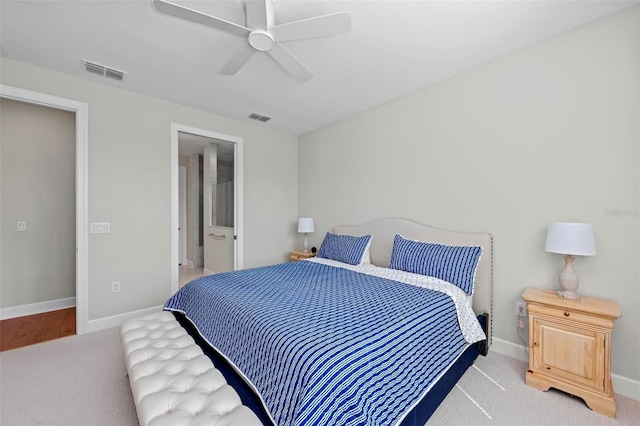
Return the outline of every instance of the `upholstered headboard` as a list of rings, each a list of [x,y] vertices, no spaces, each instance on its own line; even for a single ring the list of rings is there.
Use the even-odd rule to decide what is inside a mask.
[[[483,252],[476,273],[473,300],[473,307],[476,314],[488,313],[489,317],[487,322],[488,336],[487,344],[491,345],[492,301],[493,278],[492,269],[492,235],[483,233],[476,233],[454,232],[433,228],[410,220],[399,218],[383,218],[365,224],[350,226],[337,226],[332,230],[336,234],[359,236],[369,234],[373,236],[370,249],[371,261],[376,266],[387,267],[390,260],[394,237],[399,234],[408,239],[455,246],[482,246]]]

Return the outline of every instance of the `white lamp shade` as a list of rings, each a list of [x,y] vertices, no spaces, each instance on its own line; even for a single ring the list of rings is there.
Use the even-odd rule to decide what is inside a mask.
[[[299,218],[298,225],[298,232],[301,233],[310,233],[314,232],[314,227],[313,218]]]
[[[592,224],[588,223],[569,223],[558,222],[549,224],[545,247],[545,251],[555,253],[568,255],[589,256],[596,255],[596,247],[594,233]]]

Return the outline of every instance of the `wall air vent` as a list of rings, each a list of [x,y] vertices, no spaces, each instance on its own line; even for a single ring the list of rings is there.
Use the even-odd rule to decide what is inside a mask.
[[[124,77],[127,73],[123,71],[112,68],[90,61],[82,59],[82,64],[83,68],[88,72],[92,73],[120,81],[122,81]]]
[[[249,116],[250,119],[253,119],[261,122],[265,122],[269,121],[272,117],[271,117],[257,113],[251,113]]]

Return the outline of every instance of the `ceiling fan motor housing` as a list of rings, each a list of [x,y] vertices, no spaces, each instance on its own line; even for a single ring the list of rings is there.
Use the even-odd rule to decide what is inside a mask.
[[[248,37],[248,41],[251,46],[257,50],[262,51],[269,51],[273,46],[274,42],[274,38],[269,32],[261,30],[252,30]]]

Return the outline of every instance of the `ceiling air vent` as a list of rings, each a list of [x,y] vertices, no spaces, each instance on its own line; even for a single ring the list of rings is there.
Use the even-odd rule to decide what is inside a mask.
[[[127,72],[122,71],[112,68],[90,61],[82,59],[83,68],[88,72],[92,73],[120,81],[122,81]]]
[[[253,119],[261,122],[265,122],[269,121],[272,117],[271,117],[257,113],[251,113],[249,117],[251,119]]]

